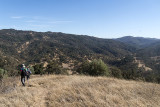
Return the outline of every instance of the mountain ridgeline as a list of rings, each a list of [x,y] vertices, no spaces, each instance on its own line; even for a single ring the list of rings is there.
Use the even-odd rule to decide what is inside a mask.
[[[109,67],[112,76],[118,77],[122,77],[126,79],[132,79],[143,77],[143,75],[150,75],[151,69],[156,75],[160,68],[152,65],[156,63],[158,66],[160,61],[159,59],[153,60],[153,57],[156,57],[160,55],[159,49],[160,47],[160,43],[158,39],[143,38],[137,37],[124,37],[116,39],[104,39],[83,35],[67,34],[59,32],[42,32],[26,31],[11,29],[4,29],[0,31],[0,69],[6,70],[10,76],[15,75],[18,73],[17,67],[18,65],[24,63],[27,65],[34,66],[38,64],[42,64],[44,69],[49,64],[55,62],[61,65],[66,64],[72,68],[71,71],[75,71],[82,62],[86,61],[90,61],[96,59],[102,59]],[[144,70],[145,66],[151,68],[147,71]],[[139,66],[138,61],[143,63],[143,66]],[[150,60],[154,63],[149,63]],[[145,71],[148,73],[144,74]],[[150,53],[148,56],[148,51]]]
[[[124,37],[115,39],[118,41],[120,41],[127,44],[135,47],[139,49],[141,49],[149,46],[154,43],[159,42],[160,42],[160,40],[159,39],[151,38],[138,37],[126,36]]]

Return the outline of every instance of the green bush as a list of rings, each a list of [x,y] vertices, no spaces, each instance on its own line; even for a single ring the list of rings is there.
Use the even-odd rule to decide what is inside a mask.
[[[37,74],[42,74],[40,75],[45,74],[43,66],[43,64],[38,64],[34,66],[33,67],[36,75]]]
[[[83,62],[77,70],[78,73],[82,74],[86,74],[94,76],[109,76],[110,74],[108,66],[101,60],[100,59],[98,60],[94,60],[91,62],[85,61],[87,62]]]
[[[3,77],[7,76],[7,71],[3,69],[0,68],[0,81]]]
[[[111,73],[111,76],[114,77],[118,78],[122,78],[122,74],[121,70],[115,67],[111,67],[110,69]]]
[[[66,70],[62,68],[62,66],[56,62],[52,62],[48,64],[46,70],[47,73],[48,71],[48,74],[68,74]]]
[[[157,79],[157,83],[159,83],[160,85],[160,75],[158,75]]]
[[[122,71],[122,75],[124,79],[131,79],[135,80],[141,77],[141,72],[135,69],[131,69],[133,68],[126,70],[128,71],[124,70]]]
[[[89,70],[90,66],[90,63],[87,61],[85,61],[78,67],[77,72],[81,74],[85,74],[88,75],[90,68]]]

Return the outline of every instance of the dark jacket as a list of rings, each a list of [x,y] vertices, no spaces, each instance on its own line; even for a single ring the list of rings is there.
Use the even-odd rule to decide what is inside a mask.
[[[26,76],[26,69],[22,67],[21,70],[21,76]]]

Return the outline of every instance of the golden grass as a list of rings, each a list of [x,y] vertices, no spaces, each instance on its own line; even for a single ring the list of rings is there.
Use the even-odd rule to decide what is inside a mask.
[[[67,107],[122,107],[160,107],[160,85],[158,84],[149,83],[132,81],[121,80],[112,78],[99,77],[77,76],[63,76],[51,75],[49,76],[32,76],[29,82],[29,83],[30,84],[25,87],[24,88],[16,77],[15,79],[11,78],[4,80],[6,84],[2,84],[0,95],[0,107],[7,106],[20,107],[24,106],[37,107],[62,107],[60,106]]]

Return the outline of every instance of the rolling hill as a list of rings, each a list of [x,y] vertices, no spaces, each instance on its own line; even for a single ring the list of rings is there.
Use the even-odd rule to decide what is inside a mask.
[[[153,45],[158,43],[159,39],[129,37],[125,37],[117,39],[105,39],[93,37],[85,35],[66,34],[59,32],[44,32],[26,31],[11,29],[2,29],[0,32],[0,68],[4,71],[6,70],[10,76],[18,75],[18,68],[19,64],[25,63],[25,65],[33,66],[37,65],[36,68],[40,72],[39,68],[45,70],[48,64],[56,65],[57,64],[62,68],[66,70],[71,71],[71,74],[76,71],[82,62],[86,61],[90,61],[94,59],[102,59],[109,67],[113,75],[122,75],[123,78],[130,79],[134,79],[141,78],[146,80],[146,74],[142,73],[149,70],[144,68],[149,68],[150,72],[152,70],[153,74],[156,75],[156,79],[152,78],[151,73],[147,74],[151,76],[147,81],[154,82],[152,81],[160,82],[159,77],[159,72],[157,77],[157,71],[160,70],[159,63],[147,57],[142,57],[149,54],[147,53],[152,51],[153,46],[155,49],[155,53],[159,52],[158,51],[158,45]],[[142,66],[139,67],[140,63]],[[151,48],[147,48],[150,46]]]
[[[160,41],[159,39],[151,38],[137,37],[129,36],[125,36],[120,38],[118,38],[114,40],[120,41],[129,45],[136,47],[137,49],[141,49],[149,46],[152,44],[157,42]]]
[[[142,57],[151,57],[160,56],[160,42],[155,42],[157,43],[152,44],[149,46],[140,50],[138,51],[140,52],[137,52],[138,55]]]
[[[55,107],[66,106],[106,106],[111,107],[116,106],[131,107],[140,106],[145,107],[147,106],[160,107],[160,85],[155,83],[160,83],[160,66],[159,68],[160,60],[160,42],[156,39],[126,37],[120,40],[104,39],[83,35],[66,34],[59,32],[42,32],[26,31],[11,29],[4,29],[0,31],[0,76],[3,75],[0,79],[0,106],[31,106],[50,107],[57,106]],[[41,70],[46,73],[47,64],[53,70],[60,66],[70,70],[74,69],[76,73],[72,72],[70,76],[66,75],[31,75],[31,79],[26,83],[26,88],[21,85],[19,76],[14,77],[12,76],[18,75],[18,65],[24,63],[33,67],[34,70],[39,72]],[[78,74],[75,69],[79,67],[89,70],[85,64],[93,65],[88,67],[91,69],[98,68],[100,69],[107,66],[107,71],[110,77],[94,77],[79,75]],[[153,70],[145,71],[143,66],[149,67]],[[99,64],[98,60],[93,60],[97,63],[92,62],[93,59],[101,59]],[[3,73],[7,71],[8,75],[13,77],[8,77]],[[137,62],[144,65],[139,68]],[[157,82],[153,83],[141,82],[139,81]],[[105,62],[102,66],[102,59]],[[57,69],[60,71],[63,69],[59,68]],[[120,79],[110,78],[115,77]],[[101,65],[99,67],[95,64]],[[127,81],[122,79],[129,79]],[[133,81],[131,80],[140,80],[138,81]]]
[[[44,32],[24,31],[12,29],[2,29],[4,30],[0,30],[0,51],[3,55],[4,56],[9,59],[10,62],[13,63],[14,67],[11,68],[15,68],[15,63],[17,65],[22,63],[31,64],[48,62],[54,59],[58,59],[62,62],[75,61],[81,61],[86,58],[87,59],[93,59],[99,57],[106,57],[107,60],[110,60],[114,58],[120,58],[132,53],[135,49],[131,46],[125,45],[125,44],[118,41],[113,40],[109,39],[103,39],[82,35],[78,35],[68,34],[57,32]]]
[[[135,37],[129,36],[125,36],[127,37],[124,37],[116,39],[117,40],[129,45],[130,46],[132,46],[136,48],[136,52],[134,54],[135,59],[138,59],[139,64],[143,64],[141,65],[144,66],[145,69],[145,66],[149,67],[149,69],[150,69],[157,75],[159,75],[160,74],[159,70],[160,72],[160,66],[159,68],[160,60],[160,41],[159,39],[151,38]]]
[[[145,62],[147,66],[151,67],[155,71],[159,72],[159,75],[160,73],[159,69],[160,71],[159,63],[160,65],[160,42],[155,42],[157,43],[152,44],[149,46],[138,51],[136,55],[137,57]]]

